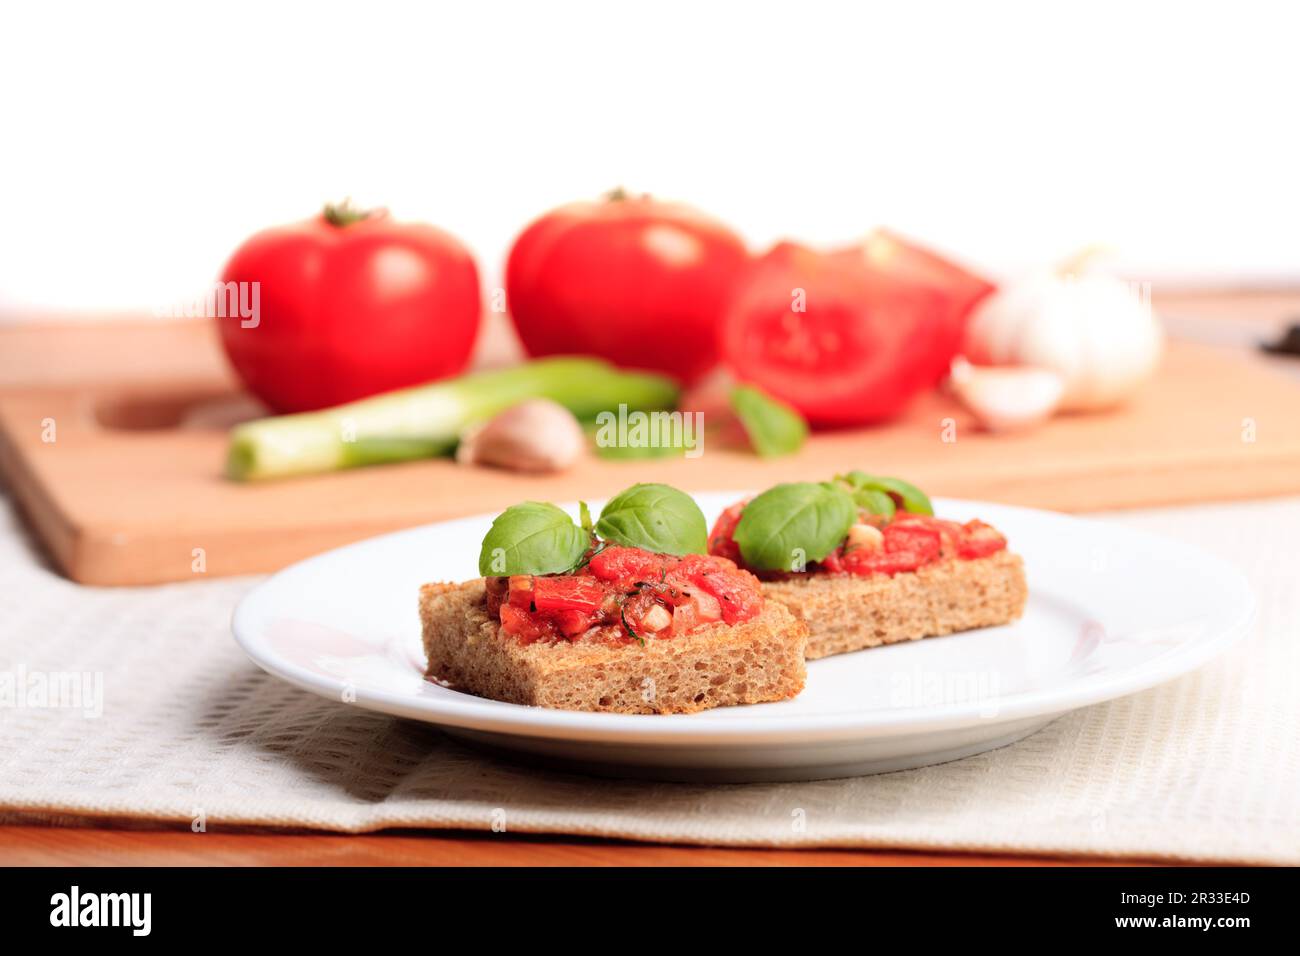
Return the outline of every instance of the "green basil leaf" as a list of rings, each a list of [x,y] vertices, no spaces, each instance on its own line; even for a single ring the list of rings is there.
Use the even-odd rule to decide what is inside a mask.
[[[869,488],[859,488],[852,493],[855,503],[861,508],[869,513],[882,516],[891,519],[896,512],[896,505],[894,499],[887,493]]]
[[[843,542],[851,526],[858,520],[858,509],[852,497],[843,487],[832,483],[801,482],[777,485],[757,496],[746,505],[733,536],[747,565],[764,570],[799,570],[806,561],[820,561]]]
[[[682,491],[663,484],[637,484],[611,499],[602,510],[595,530],[601,538],[624,545],[672,555],[701,554],[707,552],[707,526],[703,513],[693,499]]]
[[[590,544],[590,537],[565,511],[550,503],[525,502],[510,507],[496,518],[483,541],[479,558],[479,573],[484,576],[497,576],[521,574],[537,575],[569,572],[578,565]]]
[[[837,480],[848,484],[854,492],[864,489],[887,493],[907,512],[925,515],[933,515],[933,507],[927,495],[914,485],[897,478],[870,475],[860,470],[855,470],[843,475],[837,476]]]
[[[580,521],[581,528],[590,535],[593,531],[593,524],[589,508],[585,501],[579,501]]]
[[[730,403],[757,454],[763,457],[773,457],[795,453],[802,447],[808,435],[808,424],[794,408],[749,385],[738,385],[730,392]]]

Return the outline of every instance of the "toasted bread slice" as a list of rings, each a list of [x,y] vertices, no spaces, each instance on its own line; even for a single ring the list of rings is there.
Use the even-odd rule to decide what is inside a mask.
[[[807,628],[778,602],[768,602],[759,616],[738,625],[713,624],[674,638],[647,640],[644,646],[562,642],[523,644],[501,633],[499,623],[487,613],[483,580],[457,584],[427,584],[421,588],[419,601],[428,676],[470,693],[500,701],[560,709],[622,713],[690,713],[714,707],[789,699],[802,691],[806,676],[804,657]]]
[[[763,590],[770,603],[781,603],[809,627],[807,658],[814,659],[876,646],[1008,623],[1022,615],[1027,598],[1027,587],[1021,557],[1004,550],[982,558],[968,560],[949,559],[892,577],[813,574],[764,583]]]

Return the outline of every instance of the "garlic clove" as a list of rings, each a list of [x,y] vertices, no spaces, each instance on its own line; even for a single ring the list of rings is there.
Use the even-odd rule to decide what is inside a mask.
[[[950,387],[962,403],[987,430],[998,432],[1021,430],[1040,424],[1057,411],[1065,392],[1065,378],[1053,370],[1028,366],[988,367],[974,365],[959,356],[952,365]]]
[[[851,548],[872,551],[878,550],[883,547],[884,538],[882,532],[877,528],[871,525],[863,523],[857,523],[850,527],[845,543]]]
[[[660,605],[654,604],[645,614],[641,622],[642,629],[649,632],[657,632],[668,628],[672,623],[672,617],[669,611]]]
[[[531,399],[506,409],[493,418],[469,429],[462,435],[455,458],[462,464],[484,465],[535,473],[563,471],[573,465],[585,454],[586,438],[574,415],[561,405],[548,399]]]

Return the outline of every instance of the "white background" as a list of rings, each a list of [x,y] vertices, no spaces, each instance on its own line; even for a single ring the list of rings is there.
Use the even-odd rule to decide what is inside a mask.
[[[235,244],[261,226],[303,217],[344,194],[439,224],[461,236],[478,255],[486,285],[496,284],[510,239],[527,220],[553,205],[619,185],[692,202],[732,223],[757,248],[785,234],[820,244],[849,240],[884,222],[1001,275],[1101,242],[1118,249],[1126,272],[1159,282],[1300,278],[1300,81],[1300,29],[1285,5],[1229,4],[708,4],[489,3],[434,7],[237,4],[6,4],[0,14],[0,181],[0,308],[6,315],[147,310],[185,297],[210,282]]]

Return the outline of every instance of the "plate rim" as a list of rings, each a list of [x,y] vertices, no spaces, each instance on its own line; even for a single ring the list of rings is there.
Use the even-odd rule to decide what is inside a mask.
[[[845,740],[918,735],[978,725],[989,727],[1033,717],[1050,717],[1145,690],[1196,670],[1243,638],[1254,625],[1258,599],[1241,569],[1199,546],[1142,530],[1049,510],[968,499],[935,498],[936,511],[950,504],[960,509],[1007,511],[1115,531],[1165,547],[1174,546],[1216,566],[1236,608],[1213,635],[1109,674],[1086,676],[1063,685],[1023,691],[1000,698],[992,715],[987,701],[970,701],[931,706],[817,715],[746,714],[747,708],[728,708],[729,719],[698,722],[695,715],[643,715],[557,710],[473,697],[433,700],[390,691],[352,688],[355,699],[344,700],[345,681],[310,670],[280,655],[255,632],[253,619],[260,605],[286,577],[295,577],[347,550],[382,546],[387,541],[451,525],[491,521],[494,513],[482,513],[422,524],[345,544],[291,564],[262,581],[240,599],[231,616],[231,629],[240,648],[262,670],[295,686],[343,704],[435,724],[508,735],[644,746],[705,746],[742,742],[753,744],[833,743]],[[693,491],[693,495],[737,499],[753,492]],[[568,511],[576,511],[576,501],[559,504]]]

